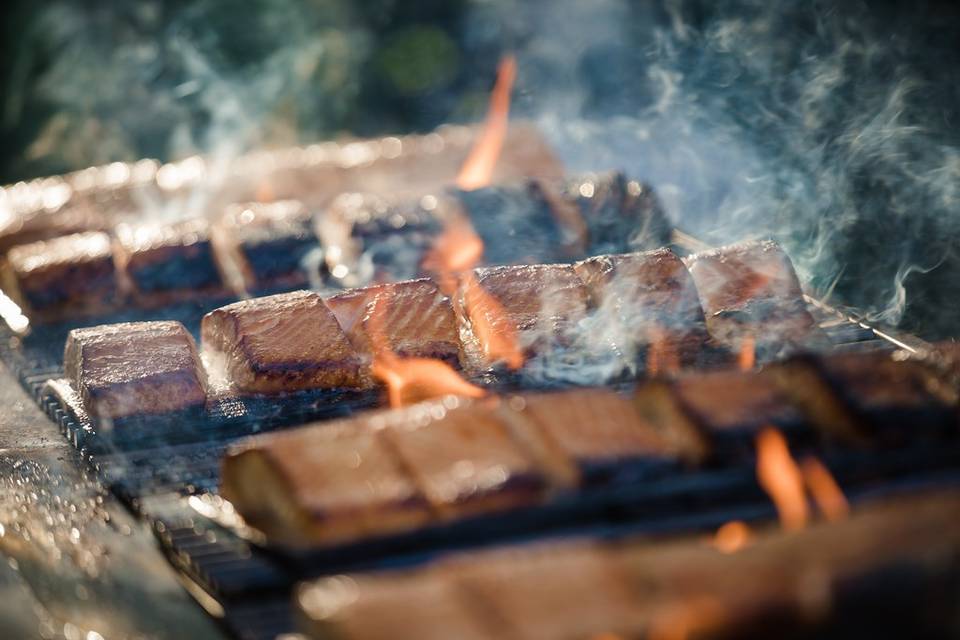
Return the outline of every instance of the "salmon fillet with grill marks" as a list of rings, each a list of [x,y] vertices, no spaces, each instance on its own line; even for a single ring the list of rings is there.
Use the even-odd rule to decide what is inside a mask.
[[[400,357],[415,357],[439,359],[458,368],[460,364],[460,342],[456,319],[450,299],[441,292],[433,281],[426,278],[350,290],[326,299],[326,303],[356,349],[368,358],[383,347]]]
[[[696,455],[697,452],[679,452],[671,441],[664,437],[639,415],[630,400],[613,391],[602,389],[578,389],[561,392],[516,397],[507,402],[503,412],[518,438],[537,454],[547,467],[570,485],[577,485],[582,481],[603,481],[618,475],[647,475],[673,466],[684,453]]]
[[[201,410],[205,402],[205,379],[192,336],[179,322],[157,321],[113,324],[72,330],[68,336],[64,354],[65,372],[78,391],[89,413],[97,418],[114,420],[139,415],[151,415],[184,410]]]
[[[449,577],[436,574],[412,576],[406,573],[391,572],[360,577],[333,577],[319,580],[300,588],[296,602],[307,629],[318,638],[335,638],[339,640],[407,639],[426,640],[498,640],[503,637],[491,620],[476,607],[470,594],[465,592]]]
[[[223,462],[222,491],[251,524],[263,531],[270,539],[295,545],[307,543],[329,545],[405,531],[424,524],[430,516],[427,502],[410,476],[376,430],[368,428],[362,420],[327,423],[264,436],[250,440],[230,451]]]
[[[732,245],[690,256],[684,260],[696,285],[706,317],[707,326],[713,338],[738,354],[745,339],[753,339],[760,359],[775,357],[785,349],[819,347],[825,340],[806,307],[799,281],[789,258],[780,246],[771,241],[752,241]]]
[[[806,418],[774,380],[763,372],[744,372],[733,370],[720,370],[687,375],[673,380],[654,380],[641,385],[635,394],[636,405],[640,413],[663,431],[668,433],[679,428],[687,432],[698,432],[703,441],[719,459],[732,455],[752,456],[755,435],[763,428],[769,425],[781,428],[789,438],[802,439],[808,435],[804,429]]]
[[[392,425],[385,433],[405,465],[412,471],[421,489],[435,509],[443,516],[453,518],[533,504],[540,500],[549,482],[531,458],[511,436],[500,418],[485,408],[467,407],[446,412],[442,420],[406,421]]]
[[[651,348],[662,350],[676,359],[676,365],[692,365],[709,340],[703,312],[694,282],[682,261],[669,248],[648,252],[597,256],[576,263],[573,268],[588,287],[594,305],[605,326],[609,326],[621,351],[631,357],[644,359]]]
[[[14,247],[8,252],[3,271],[3,287],[33,320],[52,321],[74,314],[89,315],[111,310],[120,300],[117,273],[109,236],[98,231],[70,235]]]
[[[477,330],[481,326],[487,327],[492,334],[516,336],[520,348],[528,355],[534,355],[552,345],[569,346],[578,341],[577,323],[587,316],[588,290],[570,265],[527,265],[493,267],[476,269],[459,292],[461,306],[479,341],[482,350],[487,351],[487,345],[483,344],[483,332]]]
[[[220,367],[234,388],[242,393],[267,394],[311,389],[362,388],[367,385],[361,370],[361,360],[333,315],[318,294],[307,290],[241,301],[218,309],[204,316],[201,327],[203,350],[212,367]]]

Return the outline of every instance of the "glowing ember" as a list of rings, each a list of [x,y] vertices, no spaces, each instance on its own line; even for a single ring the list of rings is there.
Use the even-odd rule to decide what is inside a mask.
[[[755,339],[752,335],[748,335],[743,338],[738,359],[738,364],[740,369],[746,371],[754,368],[756,360],[756,346]]]
[[[477,189],[489,184],[496,163],[501,151],[508,124],[510,103],[510,94],[516,74],[516,62],[514,56],[507,56],[499,63],[497,80],[490,98],[489,110],[483,131],[472,149],[456,179],[457,186],[465,190]]]
[[[816,457],[808,457],[801,462],[801,470],[808,489],[819,509],[828,521],[836,521],[845,518],[849,512],[849,503],[830,471]]]
[[[445,294],[452,296],[457,288],[459,276],[479,264],[484,250],[483,240],[477,235],[468,221],[459,217],[450,220],[446,225],[444,231],[434,244],[424,259],[423,268],[436,275],[437,284]]]
[[[782,525],[786,530],[798,530],[805,526],[809,518],[809,509],[804,492],[803,476],[789,450],[786,440],[778,430],[768,426],[759,433],[756,440],[757,452],[757,477],[761,486],[774,502]]]
[[[721,526],[716,532],[711,542],[712,546],[723,553],[730,554],[735,552],[745,547],[750,541],[752,537],[750,528],[743,521],[731,521]]]
[[[483,397],[486,392],[481,388],[463,379],[452,367],[440,360],[425,358],[401,358],[389,352],[377,353],[371,368],[373,375],[387,384],[390,407],[401,407],[428,399],[450,394],[476,398]]]
[[[461,282],[468,298],[467,304],[473,308],[482,308],[485,312],[474,314],[472,329],[484,349],[484,357],[488,363],[501,362],[512,371],[518,369],[524,364],[524,357],[516,330],[508,322],[497,322],[496,319],[505,317],[505,311],[500,303],[491,295],[473,281],[474,275],[469,272],[462,277]]]

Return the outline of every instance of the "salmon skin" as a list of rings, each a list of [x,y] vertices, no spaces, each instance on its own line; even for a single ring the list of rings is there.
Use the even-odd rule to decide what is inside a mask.
[[[177,411],[202,410],[206,400],[205,377],[193,338],[181,323],[170,321],[155,321],[105,325],[73,330],[68,335],[64,353],[65,373],[78,392],[88,413],[101,421],[112,421],[139,415],[158,415]]]
[[[217,309],[204,316],[201,323],[202,346],[209,365],[217,376],[223,376],[240,394],[272,394],[311,389],[363,388],[367,383],[361,373],[361,359],[334,316],[318,294],[306,290],[242,301]]]

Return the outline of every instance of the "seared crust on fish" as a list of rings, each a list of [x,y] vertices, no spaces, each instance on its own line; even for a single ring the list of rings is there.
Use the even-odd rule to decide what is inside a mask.
[[[268,394],[311,389],[361,388],[367,385],[361,371],[361,360],[333,315],[318,294],[306,290],[236,302],[211,312],[202,319],[201,329],[203,350],[211,366],[222,366],[229,380],[238,392],[250,394]]]
[[[100,232],[88,232],[64,236],[14,247],[9,250],[3,269],[3,287],[32,319],[47,321],[66,319],[70,316],[86,316],[111,311],[120,301],[118,279],[109,236]]]
[[[476,269],[460,291],[460,307],[465,311],[466,319],[474,328],[474,334],[482,341],[482,335],[475,329],[479,325],[486,325],[495,334],[514,334],[523,350],[530,356],[552,345],[567,346],[577,341],[577,323],[587,315],[588,292],[571,265],[527,265],[494,267]],[[486,345],[480,344],[481,349],[486,350]]]
[[[166,321],[112,324],[73,330],[68,335],[64,355],[65,373],[79,393],[89,414],[101,420],[113,420],[139,415],[154,415],[176,411],[201,410],[205,402],[205,379],[193,338],[180,322]]]
[[[650,349],[657,349],[675,358],[678,366],[692,365],[709,340],[697,289],[683,262],[669,248],[649,252],[595,256],[576,263],[573,268],[589,290],[595,310],[611,327],[615,341],[622,352],[635,358],[646,359]]]
[[[823,337],[806,307],[799,281],[789,258],[779,245],[771,241],[750,241],[731,245],[689,256],[685,261],[697,288],[706,317],[707,326],[713,338],[737,354],[743,349],[745,340],[753,340],[760,360],[774,358],[785,351],[821,346]]]
[[[295,545],[307,539],[317,544],[328,545],[405,531],[422,525],[430,519],[429,505],[414,481],[378,431],[360,426],[329,423],[319,427],[299,429],[253,440],[231,452],[223,465],[223,495],[241,508],[247,521],[265,533],[270,539]]]
[[[440,359],[456,367],[460,365],[460,341],[456,318],[449,298],[443,294],[431,279],[419,279],[349,290],[324,300],[357,350],[367,356],[385,348],[399,357],[415,357]]]
[[[147,306],[161,305],[214,292],[223,293],[223,281],[215,258],[208,224],[205,219],[198,218],[172,224],[142,223],[117,225],[115,246],[117,259],[126,282],[139,304]]]

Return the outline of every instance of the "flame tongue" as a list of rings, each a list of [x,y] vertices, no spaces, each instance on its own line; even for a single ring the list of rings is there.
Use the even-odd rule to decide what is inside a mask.
[[[490,183],[495,165],[500,154],[508,126],[511,90],[516,76],[516,60],[511,54],[502,59],[499,65],[497,79],[490,98],[489,110],[483,131],[472,149],[456,179],[457,186],[465,190],[472,190],[480,188]]]
[[[388,390],[389,403],[391,407],[401,407],[428,399],[449,394],[477,398],[485,396],[485,390],[463,379],[451,366],[440,360],[427,358],[401,358],[386,350],[375,355],[371,368],[373,375],[385,383]]]
[[[368,306],[369,319],[368,334],[373,355],[371,374],[387,386],[389,403],[394,408],[406,406],[424,400],[450,394],[479,398],[487,394],[483,389],[463,379],[455,369],[442,360],[417,357],[400,357],[391,349],[384,325],[385,321],[386,307],[379,298],[375,298]]]
[[[435,242],[425,257],[422,265],[425,270],[437,275],[437,284],[446,295],[451,296],[456,292],[460,275],[474,268],[481,260],[484,249],[483,241],[475,232],[469,222],[461,216],[456,216],[448,220],[443,232]]]
[[[767,427],[757,435],[757,476],[760,484],[774,502],[782,525],[786,530],[799,530],[807,524],[809,517],[809,508],[804,492],[803,477],[800,470],[790,452],[786,441],[781,432],[772,427]]]
[[[816,457],[808,457],[802,461],[801,470],[808,489],[820,511],[828,521],[836,521],[845,518],[849,511],[849,504],[838,484],[827,468]]]

